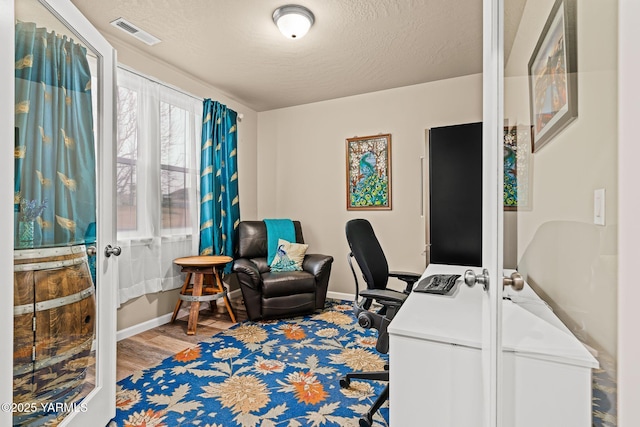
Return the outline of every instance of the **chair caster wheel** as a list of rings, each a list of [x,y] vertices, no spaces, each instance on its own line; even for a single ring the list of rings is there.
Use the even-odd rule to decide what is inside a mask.
[[[358,323],[362,328],[366,329],[370,329],[374,324],[374,319],[371,313],[364,311],[365,312],[361,312],[358,316]]]
[[[371,420],[366,416],[364,416],[360,418],[359,422],[359,426],[362,427],[371,427],[372,425],[372,420]]]
[[[350,384],[350,379],[346,377],[342,377],[339,382],[342,389],[343,388],[349,388]]]

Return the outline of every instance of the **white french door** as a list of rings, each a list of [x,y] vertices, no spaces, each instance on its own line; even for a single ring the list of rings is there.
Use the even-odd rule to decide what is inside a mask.
[[[502,153],[503,81],[503,0],[483,0],[483,164],[483,205],[482,260],[484,280],[487,284],[483,304],[482,353],[484,412],[483,423],[484,427],[500,427],[502,410],[501,386],[502,382],[502,293],[503,249],[502,183],[503,157]]]
[[[11,305],[3,311],[3,337],[13,337],[14,346],[3,346],[0,396],[3,403],[0,419],[2,426],[46,422],[67,426],[106,425],[115,414],[115,278],[117,274],[117,251],[104,251],[115,240],[114,131],[115,51],[69,0],[2,0],[3,11],[15,11],[2,19],[2,44],[7,47],[0,69],[10,79],[3,79],[3,91],[11,103],[10,111],[1,108],[3,128],[11,129],[9,141],[16,140],[15,163],[5,169],[6,185],[14,194],[15,212],[3,231],[8,236],[1,248],[4,262],[12,263],[14,298],[4,298]],[[48,201],[36,220],[26,221],[28,209],[20,205],[21,200],[28,202],[46,194]],[[73,63],[75,55],[80,55],[85,68],[64,69],[64,64],[38,77],[36,67],[49,69],[54,61]],[[35,49],[16,35],[18,31],[30,34]],[[54,118],[65,114],[69,117],[65,123]],[[5,157],[13,159],[8,153],[13,144],[7,143]],[[75,110],[72,105],[83,103],[85,107]],[[39,180],[28,181],[35,171]],[[66,82],[65,73],[75,75]],[[80,151],[91,153],[81,159]],[[34,72],[21,73],[26,68],[32,68]],[[10,396],[6,384],[13,384]],[[45,154],[55,146],[54,155]],[[38,50],[47,52],[38,59]],[[67,164],[69,173],[60,170]],[[59,44],[59,52],[50,48]]]
[[[529,422],[548,425],[600,426],[617,424],[618,304],[615,298],[623,284],[618,282],[618,200],[625,200],[618,191],[618,98],[624,90],[618,87],[619,64],[618,3],[595,0],[484,0],[483,137],[484,156],[483,263],[488,272],[490,285],[486,298],[485,358],[486,426],[525,425]],[[557,390],[567,386],[565,395],[581,399],[545,402],[536,413],[542,418],[524,416],[525,397],[532,384]],[[509,300],[503,301],[503,267],[516,268],[526,281],[526,287],[543,299],[534,299],[508,292]],[[514,313],[534,314],[553,328],[535,330],[540,348],[523,345],[535,333],[514,328]],[[514,366],[524,353],[536,356],[535,381],[525,379],[526,373]],[[556,343],[552,338],[555,331],[561,331],[568,340]],[[566,366],[580,375],[572,378]],[[537,363],[545,357],[552,363]]]

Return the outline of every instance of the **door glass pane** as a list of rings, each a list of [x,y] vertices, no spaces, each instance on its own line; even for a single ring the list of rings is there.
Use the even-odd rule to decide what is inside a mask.
[[[96,267],[94,250],[96,243],[96,121],[95,117],[96,57],[53,15],[35,0],[16,1],[15,86],[15,121],[14,274],[14,425],[43,425],[46,421],[55,424],[70,412],[84,410],[82,400],[95,387],[96,331]]]
[[[509,356],[505,352],[504,375],[504,396],[513,396],[514,402],[505,404],[504,425],[549,425],[550,419],[557,425],[616,426],[617,247],[617,3],[592,0],[547,0],[541,1],[505,0],[504,167],[504,210],[505,268],[517,269],[526,281],[525,289],[519,292],[506,287],[503,316],[503,346],[514,350]],[[526,412],[527,402],[536,401],[536,412]]]

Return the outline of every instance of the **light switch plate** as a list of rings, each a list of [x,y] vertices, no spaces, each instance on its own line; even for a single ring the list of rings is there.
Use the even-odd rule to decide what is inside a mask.
[[[599,225],[605,225],[605,216],[606,206],[605,199],[606,201],[605,193],[605,189],[595,189],[594,192],[594,224]]]

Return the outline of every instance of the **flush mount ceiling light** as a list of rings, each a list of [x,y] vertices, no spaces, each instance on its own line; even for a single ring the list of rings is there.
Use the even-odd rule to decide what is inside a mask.
[[[307,33],[314,22],[315,18],[312,12],[308,9],[299,5],[287,5],[277,8],[273,13],[273,21],[285,37],[294,39],[301,38]]]

